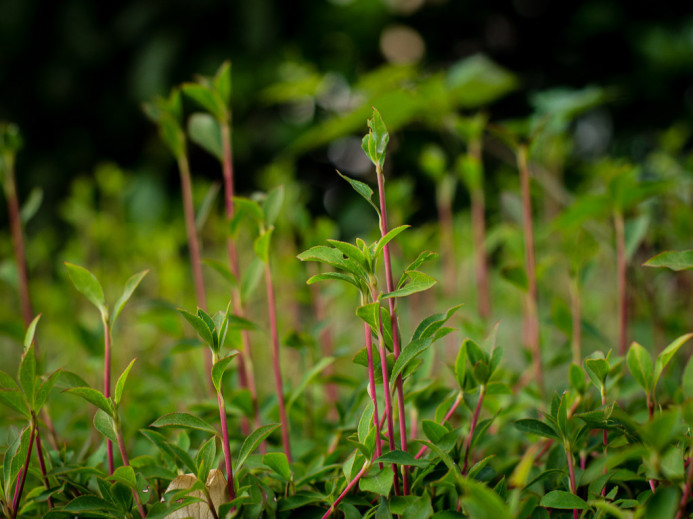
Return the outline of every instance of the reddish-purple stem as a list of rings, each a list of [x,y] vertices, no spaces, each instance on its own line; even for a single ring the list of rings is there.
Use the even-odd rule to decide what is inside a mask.
[[[104,396],[108,399],[111,395],[111,340],[110,327],[108,322],[104,322]],[[109,475],[112,475],[114,471],[114,467],[113,446],[111,440],[107,440],[107,455],[109,471]]]
[[[462,400],[462,393],[460,392],[457,396],[453,404],[448,412],[445,416],[441,423],[443,424],[448,421],[461,402]],[[415,459],[420,459],[426,451],[428,447],[424,445],[415,456]]]
[[[375,382],[375,378],[373,357],[372,338],[370,326],[366,323],[364,323],[364,330],[368,362],[369,390],[374,407],[373,423],[376,429],[375,454],[378,459],[382,454],[382,450],[380,438],[380,432],[379,415]]]
[[[348,493],[351,491],[368,469],[370,467],[370,463],[366,461],[361,469],[347,486],[344,490],[330,507],[327,512],[323,515],[322,519],[326,519],[332,514],[335,509]]]
[[[116,437],[118,446],[122,461],[124,466],[129,466],[129,460],[126,452],[123,438],[119,423],[116,423]],[[132,492],[134,498],[139,512],[142,519],[146,519],[146,513],[144,509],[139,493],[136,489],[133,489]]]
[[[481,385],[479,395],[477,403],[472,419],[470,426],[470,431],[466,442],[466,446],[464,462],[462,473],[464,476],[466,473],[468,468],[469,458],[471,447],[472,440],[478,420],[479,416],[486,390],[486,385]]]
[[[688,468],[686,482],[684,488],[684,490],[675,519],[683,519],[685,516],[685,512],[686,506],[690,496],[693,485],[693,462],[691,462],[691,458],[689,458],[688,463]]]
[[[222,433],[222,444],[226,470],[227,488],[230,500],[236,499],[231,457],[230,451],[228,427],[224,401],[221,391],[217,392],[217,396],[220,418]]]
[[[36,436],[35,440],[40,469],[46,490],[48,490],[50,487],[48,479],[46,467],[39,430],[37,426],[36,432]],[[52,500],[49,496],[47,502],[49,509],[53,509]]]
[[[574,468],[574,460],[571,452],[566,447],[566,454],[568,462],[569,473],[570,479],[570,489],[573,494],[577,496],[576,478]],[[578,519],[579,515],[577,509],[573,509],[573,515],[574,519]]]
[[[398,413],[400,433],[400,446],[402,451],[407,452],[408,448],[407,434],[406,413],[404,405],[404,398],[402,377],[400,373],[395,381],[398,403]],[[385,236],[388,232],[388,225],[384,183],[384,175],[378,165],[377,170],[377,176],[379,193],[381,217],[381,236]],[[395,361],[399,358],[400,352],[400,341],[397,314],[395,304],[395,298],[388,298],[388,302],[391,320],[393,347],[393,352]],[[383,248],[383,254],[386,277],[386,284],[388,292],[392,292],[395,290],[392,272],[389,244],[386,244]],[[407,466],[403,466],[403,495],[409,495],[409,474]]]
[[[29,444],[23,468],[18,476],[18,487],[16,488],[12,504],[12,519],[16,518],[19,506],[19,504],[25,483],[28,471],[32,451],[35,433],[37,428],[36,424],[32,424],[30,432]]]
[[[282,439],[285,453],[289,462],[292,462],[289,432],[289,426],[284,402],[283,389],[279,358],[279,343],[277,327],[275,297],[270,266],[268,260],[265,264],[265,274],[270,325],[272,341],[272,358],[275,382],[277,393],[280,416],[280,420],[282,425]]]

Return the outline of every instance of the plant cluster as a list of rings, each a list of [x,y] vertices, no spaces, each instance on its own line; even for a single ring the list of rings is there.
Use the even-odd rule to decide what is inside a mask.
[[[8,206],[16,286],[24,328],[16,378],[6,364],[0,372],[0,402],[11,411],[2,418],[0,504],[4,517],[202,518],[261,517],[429,518],[688,517],[693,513],[693,362],[680,360],[693,333],[683,333],[664,348],[646,348],[629,338],[640,335],[655,344],[682,327],[660,314],[651,315],[653,333],[644,333],[632,261],[639,248],[652,257],[654,245],[669,243],[657,233],[646,239],[653,212],[686,220],[671,193],[675,173],[650,178],[638,167],[607,158],[596,166],[595,186],[573,196],[562,183],[571,145],[568,131],[574,118],[609,98],[605,91],[552,92],[536,99],[537,113],[526,121],[492,122],[487,110],[462,117],[458,108],[482,108],[513,83],[492,64],[477,58],[451,70],[447,84],[438,78],[422,80],[407,106],[387,108],[399,127],[418,117],[433,91],[439,100],[425,120],[450,140],[457,156],[434,143],[421,150],[417,164],[436,187],[437,233],[400,223],[407,204],[388,153],[390,134],[380,111],[370,107],[361,149],[375,170],[375,186],[337,171],[357,195],[358,212],[374,215],[378,230],[350,241],[336,239],[334,225],[304,211],[285,156],[265,176],[285,183],[245,198],[235,194],[231,131],[231,65],[224,62],[214,76],[198,78],[143,106],[178,168],[183,206],[182,231],[170,240],[188,247],[189,263],[174,270],[194,292],[194,311],[151,295],[143,320],[153,331],[155,346],[175,334],[177,343],[162,358],[155,348],[131,347],[138,334],[116,326],[127,302],[153,278],[171,280],[153,266],[130,277],[113,307],[105,303],[115,271],[99,276],[70,261],[59,269],[98,312],[100,319],[81,329],[95,366],[103,364],[102,391],[87,382],[94,374],[67,366],[44,374],[55,336],[45,332],[38,347],[39,316],[34,316],[24,232],[30,211],[20,209],[13,171],[22,140],[15,126],[0,125],[0,176]],[[513,225],[493,223],[486,204],[490,188],[484,170],[486,146],[503,146],[505,180],[520,192],[505,201]],[[219,187],[212,185],[197,210],[187,142],[192,141],[218,159],[222,174],[223,216],[212,210]],[[674,270],[693,269],[693,254],[685,251],[656,254],[644,264]],[[328,121],[313,130],[337,137],[352,130],[346,120]],[[599,332],[589,321],[607,306],[616,325]],[[462,185],[469,194],[469,214],[457,209],[454,196]],[[599,307],[600,292],[587,294],[611,282],[617,295]],[[475,294],[477,308],[462,307],[461,286]],[[673,144],[657,158],[671,165],[681,145]],[[113,362],[126,366],[112,386]],[[126,323],[145,335],[152,332],[131,319]],[[102,187],[123,178],[110,170]],[[74,410],[75,396],[94,407]],[[547,196],[536,193],[541,172]],[[87,204],[75,194],[73,211]],[[542,298],[556,297],[550,312]],[[613,271],[600,272],[605,256]],[[201,111],[186,115],[187,102]],[[264,297],[256,288],[264,278]],[[183,338],[191,328],[197,338]]]

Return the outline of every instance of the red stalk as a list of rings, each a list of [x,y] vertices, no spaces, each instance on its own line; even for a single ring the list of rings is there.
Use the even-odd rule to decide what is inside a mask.
[[[575,474],[574,467],[574,462],[572,454],[566,446],[565,452],[567,457],[569,470],[570,482],[570,489],[572,494],[577,496],[577,491]],[[574,519],[578,519],[579,514],[577,509],[573,509],[573,515]]]
[[[367,459],[362,468],[347,486],[337,499],[330,507],[327,512],[323,515],[322,519],[326,519],[332,514],[335,509],[344,498],[354,487],[369,468],[371,464]]]
[[[279,358],[279,343],[277,327],[275,297],[269,260],[265,265],[265,274],[269,315],[272,343],[272,356],[274,375],[280,414],[280,419],[282,426],[282,439],[285,453],[289,462],[292,462],[289,432],[289,426],[284,402],[283,389]]]
[[[111,395],[111,337],[109,324],[106,320],[104,323],[104,396],[108,399]],[[109,475],[112,475],[114,471],[114,467],[113,446],[111,440],[106,439],[107,451],[107,455],[109,471]]]
[[[462,400],[462,393],[460,392],[457,396],[450,409],[444,418],[441,423],[443,424],[448,421],[461,402]],[[426,451],[428,447],[424,445],[415,456],[415,459],[420,459]]]
[[[473,437],[482,405],[486,390],[486,385],[480,385],[480,391],[477,403],[472,419],[470,426],[470,431],[466,441],[466,445],[464,463],[462,471],[463,476],[467,472],[472,439]]]
[[[231,500],[236,498],[234,485],[232,464],[230,450],[228,428],[224,400],[221,391],[217,392],[217,396],[220,418],[222,433],[222,444],[224,455],[228,493]]]
[[[382,450],[380,438],[380,430],[379,415],[375,382],[375,378],[373,358],[372,338],[370,328],[368,324],[364,322],[364,330],[368,362],[369,390],[374,407],[373,421],[376,430],[375,454],[378,459],[382,454]]]
[[[12,504],[12,519],[16,518],[19,506],[19,504],[25,483],[28,471],[37,426],[35,423],[32,423],[30,433],[29,445],[23,468],[18,477],[18,486],[15,491]]]
[[[40,432],[37,426],[35,441],[39,463],[40,469],[44,483],[45,488],[48,490],[50,487],[48,479],[46,465],[42,447],[42,443],[40,437]],[[47,502],[49,509],[53,509],[52,500],[49,496]]]
[[[685,516],[685,512],[686,506],[690,496],[693,485],[693,463],[689,457],[688,463],[688,467],[687,476],[684,488],[684,490],[675,519],[683,519]]]
[[[398,413],[400,433],[400,446],[402,451],[407,452],[408,448],[407,435],[406,413],[404,404],[403,381],[399,374],[395,383],[397,395],[398,407]],[[376,169],[378,184],[381,218],[381,236],[385,236],[388,231],[387,210],[386,205],[384,183],[384,174],[378,165]],[[396,307],[395,306],[395,298],[388,298],[388,302],[391,320],[394,359],[397,360],[400,354],[400,341]],[[386,284],[388,292],[392,292],[395,290],[392,272],[389,243],[383,247],[383,254],[386,277]],[[403,495],[409,495],[409,473],[407,467],[403,465]],[[385,391],[389,399],[389,391]]]

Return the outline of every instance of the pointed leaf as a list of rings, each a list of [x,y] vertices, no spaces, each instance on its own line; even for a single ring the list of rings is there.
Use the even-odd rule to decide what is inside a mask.
[[[693,269],[693,250],[686,250],[684,251],[667,251],[659,253],[645,262],[643,266],[659,268],[667,268],[674,271],[681,271]]]
[[[655,388],[663,371],[679,349],[693,336],[693,333],[689,333],[678,338],[666,347],[658,356],[655,362],[653,388]]]
[[[282,424],[276,423],[274,424],[270,424],[260,427],[247,436],[243,443],[239,452],[238,459],[236,466],[236,472],[239,472],[250,454],[275,430]]]
[[[598,389],[605,385],[609,370],[609,364],[607,360],[603,358],[589,358],[584,361],[585,371]]]
[[[423,264],[428,261],[438,258],[439,254],[435,252],[429,251],[422,251],[413,262],[406,267],[405,271],[415,270]]]
[[[33,344],[23,353],[23,354],[19,370],[19,381],[22,389],[31,409],[35,411],[34,407],[36,383],[36,358]]]
[[[110,416],[113,412],[110,404],[107,398],[98,390],[88,387],[77,387],[68,389],[65,392],[77,395],[81,397],[105,412]]]
[[[225,104],[219,95],[212,89],[207,86],[196,83],[184,83],[181,88],[184,94],[210,113],[218,120],[224,120],[226,117],[226,108]]]
[[[359,487],[363,492],[372,492],[382,496],[387,496],[390,492],[393,482],[393,473],[391,467],[383,467],[372,475],[360,478]]]
[[[137,481],[136,476],[134,470],[131,466],[121,466],[116,468],[113,474],[108,477],[108,479],[115,482],[119,482],[123,484],[132,490],[137,490]]]
[[[328,264],[336,268],[345,269],[346,267],[342,252],[332,247],[321,245],[317,245],[297,255],[297,258],[302,261],[316,261]]]
[[[319,360],[307,373],[305,373],[300,382],[292,392],[291,395],[286,404],[286,412],[289,413],[289,411],[294,404],[313,380],[319,376],[321,372],[333,363],[336,359],[333,357],[324,357]]]
[[[435,337],[437,333],[443,326],[454,314],[457,310],[464,305],[460,304],[450,308],[444,313],[435,314],[423,319],[417,327],[412,337],[413,340],[416,339],[434,336]]]
[[[404,273],[398,284],[399,288],[389,293],[383,295],[383,298],[402,297],[427,290],[437,283],[437,281],[429,275],[419,271],[409,270]]]
[[[369,325],[373,331],[377,334],[379,330],[379,325],[378,310],[380,306],[380,302],[376,302],[363,305],[358,307],[356,311],[356,315]]]
[[[230,283],[232,287],[237,287],[237,280],[236,278],[225,263],[221,261],[209,258],[202,259],[203,264],[208,266],[214,270]]]
[[[265,226],[269,228],[274,225],[281,211],[284,198],[284,188],[280,185],[269,192],[262,205],[262,210],[263,210]]]
[[[373,201],[373,196],[374,192],[368,185],[364,183],[348,177],[344,175],[337,170],[337,173],[352,186],[352,188],[368,202],[374,209],[380,217],[380,210]]]
[[[114,400],[116,405],[120,403],[127,378],[132,367],[137,359],[135,357],[125,369],[122,373],[118,379],[116,383],[114,395]]]
[[[423,431],[426,436],[432,443],[436,444],[449,432],[446,427],[432,420],[424,419],[422,422],[422,427]]]
[[[111,416],[99,408],[94,416],[93,423],[96,430],[109,440],[116,444],[117,442],[117,436],[115,424]]]
[[[649,353],[640,344],[633,342],[627,354],[627,364],[633,376],[641,387],[648,393],[653,389],[654,375],[654,370],[652,361]]]
[[[351,275],[344,274],[336,272],[328,272],[326,273],[318,274],[313,276],[308,279],[306,283],[310,285],[320,281],[332,279],[344,281],[360,289],[360,286],[354,279]]]
[[[135,290],[149,270],[148,269],[131,276],[126,282],[124,290],[122,294],[115,304],[113,310],[113,315],[111,321],[111,325],[114,325],[123,308],[130,298]]]
[[[240,352],[236,351],[225,357],[217,361],[214,365],[212,369],[212,381],[217,393],[221,393],[221,387],[223,376],[230,363]]]
[[[27,351],[32,344],[33,344],[37,325],[41,315],[39,314],[32,320],[27,329],[24,340],[24,351]]]
[[[522,432],[533,434],[548,438],[557,439],[559,438],[558,434],[553,428],[541,421],[534,419],[522,419],[514,422],[515,428]]]
[[[384,463],[425,468],[430,465],[430,461],[426,460],[415,459],[412,455],[407,452],[400,450],[395,450],[384,454],[375,461]]]
[[[51,391],[55,385],[59,378],[61,374],[61,370],[59,369],[51,373],[41,384],[36,391],[36,397],[34,405],[36,412],[40,411],[47,399]]]
[[[210,114],[197,112],[191,115],[188,120],[187,130],[190,140],[218,159],[219,161],[223,161],[223,152],[221,128],[219,121]]]
[[[104,320],[107,318],[108,314],[107,308],[105,303],[104,292],[97,278],[88,270],[80,266],[65,262],[69,277],[76,289],[88,299],[101,313]]]
[[[553,490],[544,495],[540,502],[540,506],[557,509],[576,509],[580,510],[588,508],[587,504],[583,499],[567,491]]]
[[[214,348],[214,339],[210,330],[206,322],[199,316],[191,313],[184,309],[178,308],[178,312],[191,324],[200,337],[209,347]]]
[[[284,480],[289,481],[291,480],[291,472],[287,457],[283,452],[274,452],[265,454],[262,459],[262,462],[273,470],[283,478]]]
[[[410,225],[403,225],[395,228],[391,230],[377,242],[374,254],[375,257],[378,257],[383,248],[398,235],[405,230],[411,227]]]
[[[231,75],[232,67],[231,62],[227,60],[228,61],[223,62],[219,68],[213,79],[213,84],[215,89],[227,107],[231,104],[232,88],[232,73]]]
[[[274,229],[275,228],[271,227],[266,230],[255,240],[254,245],[254,252],[261,260],[265,264],[269,262],[269,250],[271,241],[271,237]]]
[[[150,427],[168,427],[199,430],[215,435],[217,434],[216,430],[210,424],[196,416],[187,413],[179,412],[174,412],[161,416],[150,425]]]
[[[420,355],[426,351],[431,346],[432,342],[431,338],[414,340],[405,346],[401,351],[399,356],[395,362],[391,376],[391,382],[393,386],[396,385],[398,376]]]

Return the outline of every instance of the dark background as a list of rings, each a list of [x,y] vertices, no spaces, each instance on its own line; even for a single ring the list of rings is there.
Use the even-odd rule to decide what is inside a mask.
[[[108,160],[139,174],[159,175],[172,190],[177,189],[176,172],[157,138],[155,127],[144,117],[139,104],[200,73],[212,74],[224,59],[232,59],[234,80],[234,139],[239,190],[254,188],[254,173],[282,151],[300,131],[286,127],[278,106],[269,106],[258,97],[262,89],[278,81],[280,67],[288,60],[309,63],[319,72],[335,71],[352,83],[358,75],[386,63],[378,45],[382,29],[397,22],[417,30],[426,45],[422,68],[436,70],[481,51],[520,77],[521,88],[492,107],[493,119],[528,115],[530,93],[555,86],[579,88],[589,85],[612,86],[617,95],[605,110],[613,130],[610,153],[637,158],[654,145],[655,132],[690,118],[693,107],[693,16],[686,2],[597,0],[576,2],[553,2],[549,0],[473,1],[318,0],[174,1],[141,0],[110,2],[87,0],[1,0],[0,7],[0,119],[18,123],[26,140],[18,164],[20,198],[34,185],[44,186],[43,213],[66,194],[71,177],[90,174],[98,163]],[[303,160],[300,174],[311,175],[325,166]],[[201,158],[203,176],[211,170]]]

